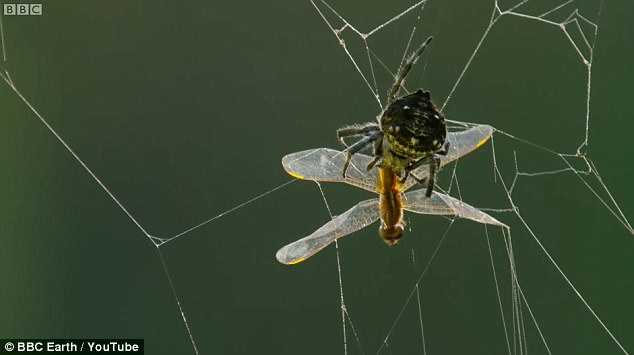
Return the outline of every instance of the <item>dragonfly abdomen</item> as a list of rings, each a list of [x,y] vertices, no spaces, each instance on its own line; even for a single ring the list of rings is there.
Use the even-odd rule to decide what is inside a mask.
[[[402,196],[399,179],[395,173],[390,168],[384,167],[380,167],[377,182],[377,189],[380,195],[379,204],[381,219],[381,224],[379,229],[379,233],[382,239],[390,246],[395,245],[400,239],[404,230],[403,209]]]

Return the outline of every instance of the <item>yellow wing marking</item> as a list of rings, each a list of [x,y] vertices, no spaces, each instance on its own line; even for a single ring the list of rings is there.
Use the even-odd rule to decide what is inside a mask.
[[[288,174],[293,177],[298,179],[303,180],[305,179],[305,177],[301,175],[300,174],[295,172],[290,172],[289,170]]]
[[[474,149],[474,150],[478,148],[487,142],[490,138],[490,137],[490,136],[483,139],[479,142],[477,144]]]
[[[286,264],[289,265],[294,265],[299,263],[305,260],[306,260],[305,256],[304,258],[300,258],[292,261]]]

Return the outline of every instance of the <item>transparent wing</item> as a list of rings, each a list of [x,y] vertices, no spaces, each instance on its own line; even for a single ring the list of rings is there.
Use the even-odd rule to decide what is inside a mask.
[[[415,213],[431,215],[450,215],[472,220],[479,223],[507,227],[506,225],[489,215],[472,206],[450,196],[434,191],[430,198],[425,197],[425,189],[417,190],[405,193],[405,198],[404,209]]]
[[[375,222],[379,219],[379,207],[377,199],[371,199],[359,203],[347,211],[333,219],[308,236],[287,245],[278,250],[276,257],[279,262],[285,264],[296,264],[306,259],[326,247],[337,239],[359,230]]]
[[[366,171],[366,167],[372,158],[366,155],[358,153],[353,156],[344,180],[342,173],[347,153],[327,148],[318,148],[290,154],[283,157],[282,161],[282,165],[289,175],[299,179],[329,182],[344,182],[372,192],[376,192],[376,178],[377,170]]]
[[[488,141],[494,132],[494,127],[487,125],[478,125],[465,130],[453,132],[448,132],[447,137],[449,144],[448,154],[444,156],[441,156],[441,167],[470,153]],[[412,171],[412,173],[421,180],[429,176],[429,168],[426,164]],[[416,184],[415,179],[409,179],[403,188],[404,191],[410,188]]]
[[[328,182],[343,182],[376,193],[376,184],[377,170],[366,171],[366,167],[373,158],[363,154],[355,154],[352,159],[345,180],[342,175],[346,153],[326,148],[317,148],[290,154],[283,157],[282,162],[283,167],[291,176],[300,179]],[[463,131],[449,132],[447,138],[450,144],[448,154],[441,158],[441,167],[463,156],[476,149],[487,141],[493,133],[493,127],[486,125],[478,125]],[[428,176],[428,166],[422,166],[414,171],[414,175],[422,179]],[[414,179],[409,179],[402,190],[407,190],[415,184]]]
[[[460,158],[478,148],[489,140],[494,132],[494,127],[487,125],[477,125],[468,129],[460,131],[448,132],[447,139],[450,143],[448,154],[442,158],[443,165]]]
[[[287,265],[299,263],[323,249],[337,239],[364,228],[379,219],[379,204],[377,199],[371,199],[359,203],[347,211],[333,219],[308,236],[287,245],[278,250],[276,257],[279,262]],[[431,215],[449,215],[472,220],[483,224],[487,224],[508,227],[503,223],[476,208],[445,194],[434,192],[430,199],[425,196],[425,188],[405,193],[404,209],[415,213]]]

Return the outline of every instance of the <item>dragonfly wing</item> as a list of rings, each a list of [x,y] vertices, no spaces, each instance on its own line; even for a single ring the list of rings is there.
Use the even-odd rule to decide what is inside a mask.
[[[347,153],[327,148],[316,148],[286,155],[282,160],[282,165],[289,175],[299,179],[329,182],[344,182],[351,185],[359,187],[372,192],[376,192],[376,179],[377,173],[375,168],[367,172],[366,167],[373,158],[366,155],[358,153],[353,156],[346,174],[346,178],[343,177],[343,168]]]
[[[450,144],[447,156],[441,157],[442,165],[447,164],[471,152],[487,142],[491,137],[494,131],[494,127],[487,125],[477,125],[466,130],[453,132],[449,132],[447,138]]]
[[[376,192],[377,169],[366,171],[366,166],[372,161],[372,157],[358,153],[353,156],[345,177],[343,177],[343,168],[347,153],[327,148],[317,148],[289,154],[283,157],[282,164],[289,175],[299,179],[326,182],[343,182],[372,192]],[[490,139],[494,131],[493,127],[486,125],[477,125],[466,130],[447,133],[447,140],[449,144],[448,154],[441,157],[441,167],[463,156],[476,149]],[[426,164],[413,171],[416,177],[422,179],[428,176],[429,169]],[[409,178],[402,190],[410,189],[417,181]]]
[[[350,209],[338,216],[337,216],[308,236],[287,245],[278,250],[276,257],[279,262],[285,264],[295,264],[304,260],[318,252],[339,238],[345,236],[361,229],[375,222],[379,219],[379,207],[377,199],[371,199],[359,203]]]
[[[405,193],[405,200],[404,209],[415,213],[431,215],[451,215],[472,220],[479,223],[507,227],[506,225],[489,215],[470,205],[452,197],[435,191],[430,198],[425,196],[425,188]]]
[[[487,125],[478,125],[462,131],[448,132],[447,136],[447,140],[449,143],[449,147],[447,155],[441,157],[441,167],[448,164],[453,161],[458,159],[476,149],[488,141],[491,137],[494,131],[494,127]],[[424,165],[411,172],[421,180],[429,176],[429,169],[428,165]],[[417,183],[414,179],[409,179],[403,189],[407,190]]]

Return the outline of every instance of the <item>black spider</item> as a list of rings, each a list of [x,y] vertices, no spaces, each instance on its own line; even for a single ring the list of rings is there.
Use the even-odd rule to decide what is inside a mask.
[[[347,148],[347,157],[343,170],[344,177],[353,154],[357,153],[372,143],[374,147],[374,159],[367,167],[368,171],[376,165],[385,169],[390,169],[404,183],[412,171],[424,164],[429,164],[429,175],[426,193],[427,197],[431,196],[434,186],[435,176],[440,164],[440,155],[446,155],[449,147],[449,142],[445,141],[447,132],[444,117],[432,103],[429,91],[418,90],[411,94],[396,98],[405,79],[432,39],[430,36],[419,48],[410,55],[399,70],[394,83],[388,94],[386,107],[379,117],[377,123],[372,122],[344,127],[337,130],[337,137],[342,144],[346,145],[343,138],[357,136],[363,137]],[[422,183],[418,178],[414,176],[416,180]]]

